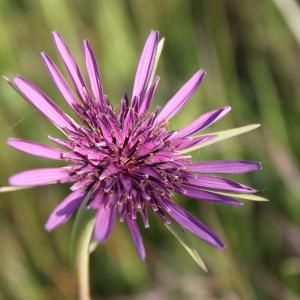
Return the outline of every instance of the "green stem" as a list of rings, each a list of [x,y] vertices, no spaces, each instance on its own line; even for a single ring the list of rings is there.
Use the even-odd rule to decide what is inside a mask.
[[[73,271],[75,283],[76,293],[76,299],[81,300],[91,300],[90,294],[89,279],[89,259],[91,251],[90,247],[93,231],[95,219],[95,215],[93,210],[86,209],[86,205],[89,199],[89,194],[81,205],[77,213],[72,230],[71,239],[71,256],[73,264]]]
[[[78,240],[77,251],[75,259],[75,277],[76,283],[77,299],[82,300],[91,300],[90,294],[89,281],[89,255],[90,257],[89,249],[91,237],[93,231],[94,221],[92,218],[85,226],[85,228],[82,232],[80,239]]]

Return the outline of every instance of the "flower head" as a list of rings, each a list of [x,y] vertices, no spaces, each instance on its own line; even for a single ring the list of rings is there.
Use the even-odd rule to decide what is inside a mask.
[[[162,109],[158,107],[152,113],[148,111],[158,85],[159,77],[153,77],[161,46],[158,32],[152,30],[147,39],[137,68],[131,99],[126,94],[121,101],[119,111],[115,111],[104,93],[99,71],[94,54],[88,41],[83,42],[86,67],[89,81],[86,83],[72,54],[58,33],[53,33],[54,42],[73,84],[72,89],[55,64],[45,52],[41,54],[44,63],[57,88],[75,115],[76,120],[64,112],[43,92],[32,83],[18,75],[10,81],[11,85],[65,135],[65,139],[50,137],[48,138],[58,146],[54,147],[31,141],[12,138],[7,141],[10,146],[30,154],[50,159],[66,161],[67,166],[54,168],[44,168],[24,171],[11,177],[9,181],[11,186],[30,187],[59,183],[71,183],[70,194],[54,209],[45,226],[50,231],[64,223],[78,210],[85,198],[90,196],[85,207],[96,210],[94,230],[94,239],[99,242],[105,241],[111,233],[115,218],[127,223],[139,256],[144,259],[145,251],[136,220],[140,215],[145,227],[149,227],[148,212],[151,211],[158,216],[167,224],[173,220],[216,248],[223,248],[222,242],[208,227],[172,200],[173,194],[178,193],[194,199],[233,205],[241,204],[233,195],[257,192],[252,188],[225,178],[209,175],[216,173],[239,173],[257,170],[261,167],[259,163],[246,161],[217,161],[193,162],[190,156],[184,153],[198,145],[214,139],[216,135],[193,136],[218,120],[230,111],[230,105],[206,113],[187,126],[177,131],[168,131],[167,126],[168,121],[177,114],[194,93],[206,75],[203,70],[197,71],[177,92]]]

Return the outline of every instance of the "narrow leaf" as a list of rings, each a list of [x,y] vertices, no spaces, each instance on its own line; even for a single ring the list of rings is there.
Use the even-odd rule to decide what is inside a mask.
[[[207,268],[204,262],[200,256],[198,252],[194,247],[192,243],[185,232],[184,231],[179,225],[174,222],[170,223],[172,224],[165,224],[166,226],[170,231],[176,238],[188,253],[199,266],[206,272],[207,272]]]
[[[247,200],[254,201],[267,202],[270,200],[266,198],[255,194],[248,194],[236,193],[218,192],[214,191],[214,193],[215,193],[231,197]]]
[[[215,135],[216,137],[206,142],[201,143],[195,146],[188,149],[182,150],[181,153],[185,154],[205,147],[210,145],[227,139],[236,136],[246,133],[260,127],[260,124],[251,124],[253,125],[249,125],[232,129],[211,133],[209,134],[211,135]],[[197,135],[194,137],[200,137],[203,135]]]
[[[19,191],[17,190],[22,190],[30,188],[31,187],[23,187],[7,186],[3,186],[5,187],[0,187],[0,193],[8,192]]]

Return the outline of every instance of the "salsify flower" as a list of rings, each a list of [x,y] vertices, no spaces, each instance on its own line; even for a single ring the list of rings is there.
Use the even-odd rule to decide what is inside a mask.
[[[157,107],[149,114],[149,109],[160,79],[154,75],[163,40],[159,41],[159,33],[152,30],[147,39],[137,68],[131,97],[124,95],[118,111],[114,110],[103,90],[101,79],[95,56],[88,41],[84,40],[83,44],[86,67],[89,83],[85,81],[73,56],[63,40],[58,33],[53,32],[54,42],[73,84],[72,89],[58,68],[46,53],[41,54],[44,63],[59,92],[70,107],[77,120],[65,113],[42,91],[32,83],[18,75],[8,82],[64,134],[66,138],[48,137],[58,146],[54,147],[33,141],[11,138],[7,141],[9,145],[23,152],[42,157],[66,162],[68,166],[27,170],[10,177],[9,182],[12,187],[30,187],[61,183],[72,184],[70,188],[71,192],[54,210],[44,227],[49,231],[66,222],[79,208],[87,196],[86,209],[94,209],[96,213],[93,234],[96,242],[104,242],[110,235],[116,218],[127,223],[139,256],[145,259],[145,251],[141,235],[137,223],[137,217],[140,216],[145,227],[149,227],[148,213],[151,211],[162,219],[165,224],[174,221],[214,247],[222,248],[223,244],[216,234],[172,199],[174,192],[197,200],[233,205],[242,204],[236,199],[241,195],[256,193],[255,189],[237,182],[210,174],[225,173],[241,173],[261,169],[260,163],[240,160],[208,161],[194,162],[186,152],[218,137],[213,134],[194,135],[205,129],[228,113],[232,107],[227,106],[207,112],[187,126],[176,131],[170,131],[167,127],[168,123],[183,107],[192,96],[205,76],[204,70],[198,70],[176,93],[163,108]]]

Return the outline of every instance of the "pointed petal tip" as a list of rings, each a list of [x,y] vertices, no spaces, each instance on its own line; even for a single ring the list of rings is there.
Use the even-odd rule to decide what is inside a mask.
[[[203,69],[202,68],[198,70],[196,74],[198,73],[198,74],[202,76],[206,75],[207,72]]]
[[[147,261],[146,260],[146,254],[142,255],[139,255],[140,260],[143,262]]]
[[[50,232],[54,230],[55,229],[49,221],[49,219],[44,226],[44,229],[48,232]]]
[[[53,38],[58,37],[60,37],[59,33],[56,31],[51,31],[51,34]]]
[[[232,106],[230,105],[225,105],[223,108],[224,111],[228,112],[232,110]]]
[[[55,44],[58,39],[61,40],[62,40],[62,39],[58,32],[56,31],[52,31],[51,34],[53,41],[54,39]]]
[[[55,220],[55,217],[51,214],[48,219],[46,223],[44,224],[44,228],[47,232],[51,232],[61,225],[65,223],[66,223],[67,219],[65,220],[59,220],[61,221]]]
[[[10,83],[15,84],[15,81],[18,80],[22,79],[22,77],[20,75],[16,74],[13,78],[9,80]]]
[[[112,231],[113,226],[115,217],[115,212],[114,207],[107,208],[103,205],[102,207],[98,209],[98,211],[96,215],[95,223],[93,236],[95,241],[98,243],[104,243],[109,237]]]
[[[18,88],[18,84],[22,83],[23,82],[27,80],[22,76],[18,74],[16,74],[10,81],[9,79],[9,83],[13,85],[16,88]]]
[[[224,249],[225,247],[224,243],[222,241],[218,241],[220,242],[216,244],[216,248],[219,249]]]
[[[135,220],[132,220],[130,216],[126,215],[126,219],[129,230],[135,246],[137,254],[141,260],[141,261],[145,261],[146,255],[146,253],[142,237],[139,229],[137,224]]]
[[[214,247],[217,249],[222,249],[224,248],[224,244],[216,235],[214,238],[213,236],[213,240],[212,238],[209,243]]]
[[[7,144],[7,145],[11,146],[11,142],[12,143],[17,139],[13,138],[9,137],[11,138],[8,138],[6,142]]]
[[[214,248],[219,249],[224,249],[225,247],[225,245],[221,239],[217,236],[215,236],[213,240],[214,241],[210,243]]]
[[[151,30],[149,34],[148,35],[146,42],[151,39],[153,39],[156,44],[158,44],[159,40],[159,32],[155,30]]]
[[[198,75],[198,80],[201,82],[206,75],[208,73],[203,69],[199,69],[194,76],[197,77]]]
[[[83,39],[83,43],[84,47],[86,47],[90,48],[90,43],[88,39]]]
[[[13,175],[9,177],[8,180],[9,185],[12,186],[16,187],[20,185],[16,184],[15,179],[15,175]]]
[[[49,60],[49,56],[45,51],[41,51],[40,54],[40,55],[43,61],[44,60]]]
[[[97,234],[95,228],[94,231],[93,237],[96,243],[100,244],[105,242],[107,239],[107,237],[104,237]]]
[[[159,35],[159,31],[154,29],[151,30],[149,35],[154,34],[152,35],[157,35],[158,36]]]
[[[15,148],[15,143],[19,141],[19,139],[10,137],[10,138],[7,139],[6,144],[11,147]]]
[[[193,79],[195,83],[197,86],[198,87],[202,81],[206,74],[206,71],[203,69],[199,69],[198,72],[197,70],[195,74],[194,72],[194,75],[190,78]]]

